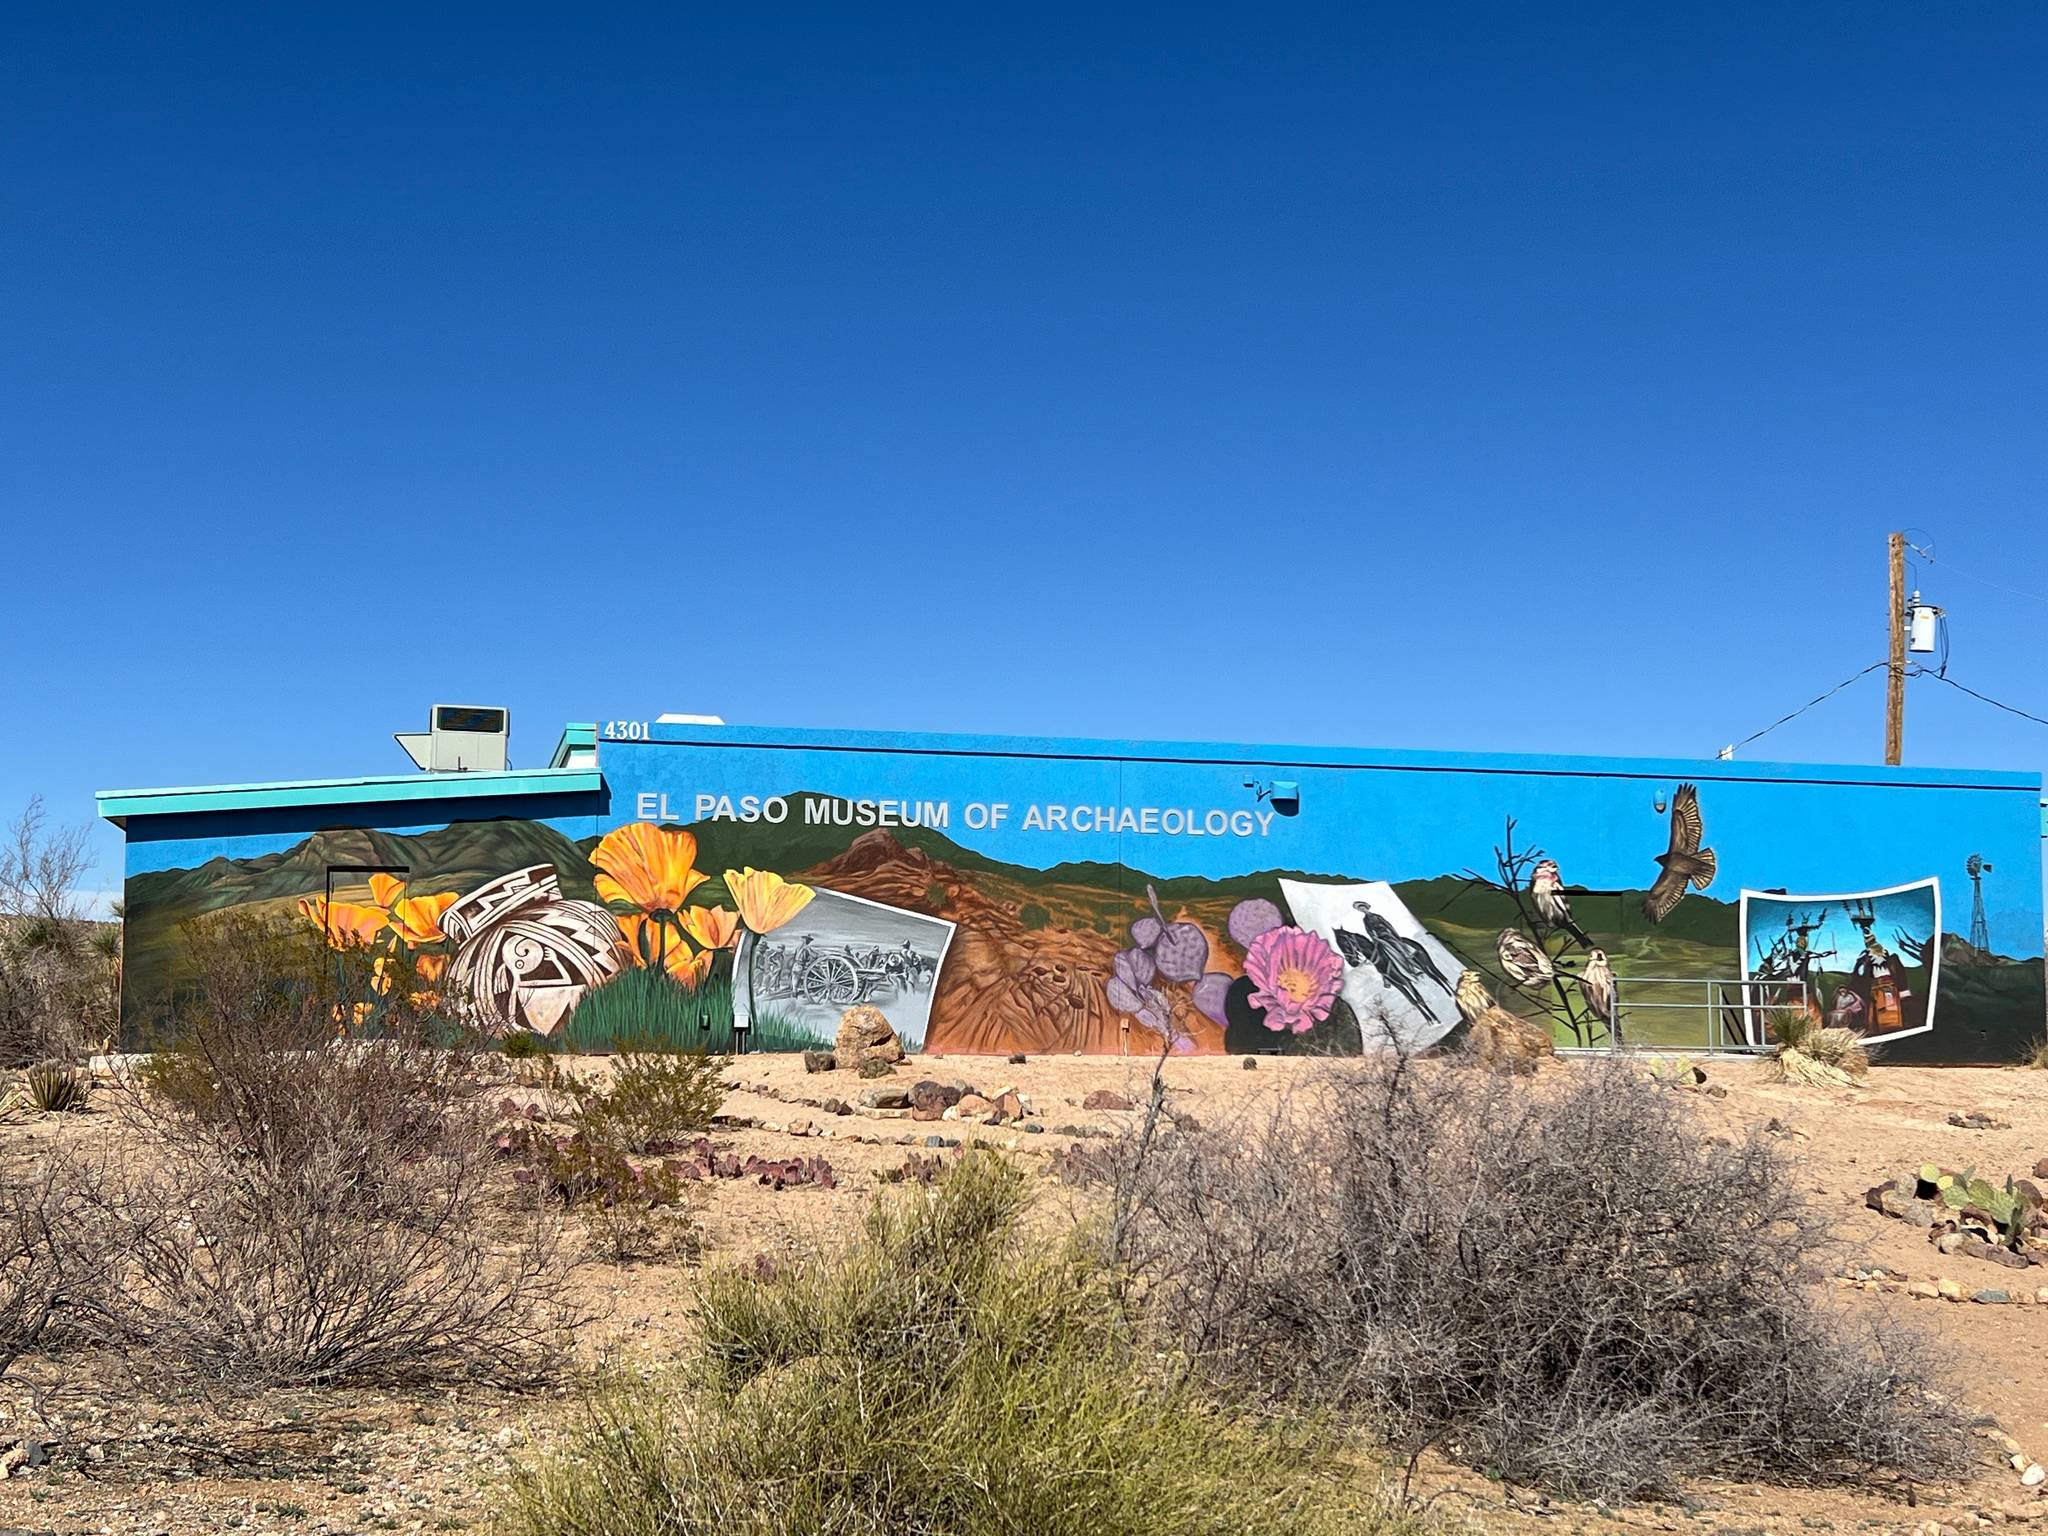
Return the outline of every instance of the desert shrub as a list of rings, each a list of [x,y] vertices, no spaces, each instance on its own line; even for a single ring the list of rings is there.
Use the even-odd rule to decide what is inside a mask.
[[[1212,1404],[1157,1376],[1153,1359],[1130,1332],[1100,1264],[1081,1250],[1025,1241],[1023,1181],[990,1153],[974,1153],[934,1188],[878,1201],[852,1245],[787,1267],[761,1266],[711,1276],[702,1295],[702,1334],[694,1356],[667,1378],[614,1380],[591,1400],[582,1426],[549,1455],[516,1474],[504,1528],[516,1536],[580,1532],[615,1536],[1006,1531],[1097,1536],[1374,1530],[1373,1497],[1336,1480],[1323,1442],[1285,1417],[1261,1418]]]
[[[616,1265],[658,1258],[695,1258],[703,1250],[704,1238],[693,1213],[693,1191],[674,1172],[659,1165],[628,1165],[600,1155],[584,1173],[599,1180],[597,1187],[585,1195],[581,1209],[587,1241],[592,1253]]]
[[[1028,931],[1042,930],[1049,925],[1050,913],[1044,906],[1036,903],[1026,903],[1019,909],[1018,918],[1021,927]]]
[[[644,1043],[625,1048],[604,1070],[588,1075],[557,1071],[551,1076],[553,1116],[517,1122],[498,1135],[500,1147],[523,1164],[520,1176],[579,1214],[592,1252],[614,1263],[698,1252],[703,1242],[690,1211],[693,1192],[663,1154],[685,1150],[691,1138],[706,1128],[724,1098],[723,1061],[698,1052]]]
[[[500,1040],[500,1047],[505,1057],[514,1060],[529,1060],[545,1058],[551,1054],[550,1044],[544,1037],[526,1029],[514,1029],[506,1033]]]
[[[2048,1070],[2048,1036],[2043,1036],[2033,1042],[2023,1062],[2024,1067],[2035,1070]]]
[[[33,799],[12,824],[0,832],[0,1065],[21,1066],[47,1058],[74,1060],[104,1046],[117,1024],[120,964],[119,928],[90,920],[76,888],[88,864],[85,828],[51,829],[40,799]]]
[[[23,1084],[30,1102],[36,1110],[47,1113],[82,1111],[86,1107],[90,1093],[90,1077],[66,1063],[55,1060],[44,1060],[30,1067],[24,1074]]]
[[[614,1263],[681,1254],[694,1256],[703,1246],[692,1212],[696,1193],[675,1164],[664,1158],[634,1158],[616,1146],[593,1140],[579,1131],[559,1135],[545,1123],[521,1120],[499,1133],[496,1145],[521,1164],[516,1177],[581,1215],[589,1246],[596,1255]]]
[[[175,1143],[199,1143],[285,1167],[345,1144],[380,1153],[365,1172],[421,1156],[451,1127],[473,1117],[485,1084],[477,1041],[455,1015],[415,988],[398,961],[372,973],[359,953],[331,951],[309,926],[229,914],[188,925],[187,941],[199,981],[158,1026],[157,1046],[137,1078],[153,1100],[130,1117],[140,1130]]]
[[[610,1071],[591,1075],[559,1074],[559,1087],[569,1102],[569,1119],[590,1143],[622,1152],[648,1152],[674,1148],[708,1127],[725,1096],[724,1060],[693,1051],[641,1044],[624,1048],[610,1063]]]
[[[107,1171],[99,1158],[83,1154],[47,1153],[30,1164],[15,1165],[0,1173],[0,1374],[6,1374],[24,1353],[49,1353],[68,1344],[98,1338],[118,1270],[120,1237],[95,1192],[105,1185]]]
[[[1735,1142],[1707,1133],[1690,1100],[1661,1090],[1622,1063],[1600,1063],[1530,1086],[1440,1064],[1390,1059],[1334,1070],[1260,1119],[1119,1149],[1115,1172],[1124,1258],[1141,1278],[1154,1318],[1202,1381],[1256,1398],[1319,1406],[1383,1428],[1402,1449],[1432,1445],[1510,1479],[1611,1498],[1670,1491],[1687,1474],[1715,1472],[1799,1483],[1932,1478],[1960,1470],[1968,1456],[1964,1420],[1940,1391],[1914,1340],[1893,1322],[1880,1331],[1831,1306],[1813,1284],[1826,1229],[1770,1146],[1755,1136]]]
[[[199,925],[191,936],[200,982],[165,1023],[167,1038],[150,1068],[112,1090],[124,1128],[142,1153],[102,1200],[122,1232],[123,1278],[109,1336],[155,1374],[253,1385],[337,1382],[534,1381],[556,1366],[555,1331],[565,1317],[557,1255],[558,1215],[513,1183],[492,1142],[493,1117],[473,1040],[433,997],[387,969],[372,977],[294,929],[231,917]]]

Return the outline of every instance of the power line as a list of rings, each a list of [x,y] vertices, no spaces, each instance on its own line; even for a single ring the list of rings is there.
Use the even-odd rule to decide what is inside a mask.
[[[1916,675],[1928,677],[1957,689],[1968,695],[2003,711],[2048,727],[2048,719],[2010,705],[1979,692],[1939,672],[1920,667],[1915,669]]]
[[[1937,558],[1930,546],[1913,545],[1914,552],[1923,558],[1931,565],[1940,565],[1946,570],[2006,593],[2042,603],[2048,603],[2048,595],[2016,587],[1969,571]]]
[[[1867,675],[1887,667],[1890,662],[1881,660],[1871,664],[1770,724],[1726,749],[1729,754],[1752,743],[1803,714]]]

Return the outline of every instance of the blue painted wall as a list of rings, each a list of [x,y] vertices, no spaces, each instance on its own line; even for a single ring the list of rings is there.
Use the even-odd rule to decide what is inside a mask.
[[[932,1049],[1143,1049],[1157,1020],[1118,1007],[1117,961],[1160,892],[1160,918],[1200,929],[1217,991],[1257,966],[1230,919],[1241,902],[1272,901],[1290,926],[1316,927],[1285,901],[1278,881],[1291,879],[1297,905],[1370,883],[1396,925],[1412,922],[1440,972],[1476,971],[1491,995],[1573,1039],[1558,1010],[1502,973],[1497,934],[1527,906],[1483,885],[1458,893],[1468,870],[1496,882],[1511,817],[1515,849],[1554,858],[1589,931],[1580,941],[1537,922],[1530,936],[1574,979],[1597,948],[1626,984],[1631,965],[1705,978],[1741,975],[1740,900],[1743,889],[1841,898],[1936,879],[1945,932],[1917,972],[1907,961],[1931,935],[1875,932],[1907,990],[1930,996],[1938,955],[1940,996],[1928,1028],[1885,1047],[1900,1060],[2010,1059],[2043,1029],[2040,779],[2020,774],[1711,762],[1346,751],[1323,748],[897,735],[610,722],[599,728],[603,791],[399,805],[297,806],[129,818],[129,912],[165,986],[175,970],[173,926],[215,896],[290,910],[294,881],[327,862],[414,861],[416,889],[452,892],[543,858],[555,862],[564,899],[604,904],[591,860],[606,832],[637,822],[689,831],[694,866],[708,878],[688,899],[731,910],[725,870],[755,867],[898,914],[907,944],[929,931],[946,962],[923,999],[902,998]],[[1375,1039],[1371,1020],[1343,1022],[1364,965],[1346,965],[1336,1008],[1297,1036],[1257,1007],[1207,1017],[1188,987],[1158,984],[1182,1049],[1350,1047]],[[1715,873],[1659,923],[1642,914],[1642,895],[1658,878],[1680,784],[1693,784]],[[1985,859],[1986,951],[1970,948],[1970,854]],[[747,945],[764,957],[795,940],[761,934],[709,967],[731,985]],[[1638,1040],[1697,1022],[1644,1016]],[[1452,1021],[1447,988],[1427,980],[1430,1004]],[[1818,1006],[1850,978],[1834,978],[1815,977]],[[495,824],[455,847],[451,827]],[[639,915],[615,894],[609,904],[630,929]]]

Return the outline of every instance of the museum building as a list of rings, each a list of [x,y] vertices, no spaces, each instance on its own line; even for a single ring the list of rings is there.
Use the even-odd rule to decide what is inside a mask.
[[[399,736],[413,772],[264,784],[101,792],[98,807],[126,836],[123,1031],[140,1040],[190,983],[193,922],[229,911],[317,931],[328,945],[398,956],[494,1033],[528,1032],[573,1049],[655,1038],[717,1051],[803,1048],[831,1041],[847,1009],[879,1009],[910,1050],[1335,1054],[1454,1046],[1495,1008],[1536,1025],[1561,1048],[1758,1049],[1786,1009],[1859,1032],[1879,1061],[2016,1061],[2043,1031],[2040,777],[2012,772],[809,730],[672,716],[567,727],[543,768],[510,769],[503,709],[438,706],[427,731]]]

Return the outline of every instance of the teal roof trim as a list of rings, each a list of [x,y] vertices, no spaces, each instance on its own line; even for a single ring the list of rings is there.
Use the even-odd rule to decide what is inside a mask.
[[[436,802],[490,797],[596,793],[605,787],[601,771],[594,766],[462,773],[421,773],[265,784],[101,791],[95,796],[100,816],[124,828],[129,817],[352,804]]]
[[[567,766],[573,753],[587,750],[594,753],[596,749],[597,729],[595,724],[572,724],[565,726],[551,758],[550,767],[557,769]]]

